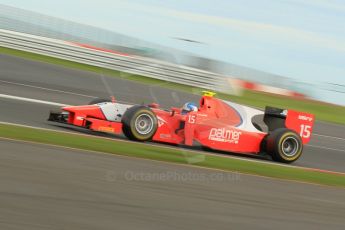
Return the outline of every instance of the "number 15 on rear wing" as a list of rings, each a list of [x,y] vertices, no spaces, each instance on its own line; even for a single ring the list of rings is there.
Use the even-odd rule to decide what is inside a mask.
[[[264,121],[268,126],[270,131],[273,131],[275,129],[284,127],[294,131],[302,137],[303,144],[307,144],[310,140],[313,129],[314,123],[315,118],[313,114],[306,113],[293,110],[287,110],[270,107],[266,107]]]

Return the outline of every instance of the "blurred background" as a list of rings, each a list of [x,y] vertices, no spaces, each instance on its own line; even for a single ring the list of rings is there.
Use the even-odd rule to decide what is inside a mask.
[[[66,0],[56,1],[36,1],[0,0],[0,29],[9,30],[67,41],[76,42],[121,53],[139,56],[204,70],[234,79],[240,79],[235,84],[245,89],[300,98],[309,98],[345,106],[345,77],[344,61],[345,44],[343,24],[345,6],[339,1],[305,1],[285,0],[279,1],[267,0],[258,2],[246,0],[240,4],[235,1],[221,0],[215,1],[168,1],[164,2],[153,0],[127,1],[114,1],[102,0],[96,1]]]

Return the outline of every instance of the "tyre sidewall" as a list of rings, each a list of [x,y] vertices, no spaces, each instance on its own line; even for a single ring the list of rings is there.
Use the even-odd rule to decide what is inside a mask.
[[[301,155],[303,150],[303,143],[300,137],[295,131],[287,129],[283,128],[285,129],[278,129],[274,131],[268,136],[267,143],[267,150],[274,160],[286,163],[290,163],[297,160]],[[285,140],[290,137],[291,137],[295,139],[298,143],[298,148],[296,152],[293,156],[289,156],[284,153],[282,149],[282,145]]]
[[[149,108],[144,106],[133,106],[127,110],[123,116],[122,122],[123,124],[123,131],[126,136],[130,139],[140,141],[146,141],[151,140],[154,135],[155,134],[158,127],[158,121],[156,116],[153,111]],[[153,124],[152,123],[153,127],[152,129],[149,133],[145,134],[140,134],[137,130],[135,126],[135,124],[136,118],[144,114],[149,115],[152,120]]]

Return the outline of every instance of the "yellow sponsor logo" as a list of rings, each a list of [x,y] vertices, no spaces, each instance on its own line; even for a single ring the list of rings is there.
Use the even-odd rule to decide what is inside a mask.
[[[114,128],[111,127],[101,126],[98,128],[98,131],[105,132],[114,132]]]

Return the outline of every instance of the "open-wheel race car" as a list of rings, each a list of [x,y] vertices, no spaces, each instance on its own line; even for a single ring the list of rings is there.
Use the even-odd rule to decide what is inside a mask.
[[[310,141],[314,120],[314,115],[302,112],[268,107],[263,111],[216,98],[212,92],[205,92],[198,105],[189,110],[190,106],[179,108],[163,109],[156,103],[145,105],[132,105],[119,103],[114,100],[96,99],[87,105],[62,107],[60,112],[51,112],[48,120],[65,123],[99,132],[109,132],[115,134],[124,134],[127,138],[137,141],[149,141],[189,146],[200,146],[210,149],[235,153],[252,154],[257,155],[263,153],[271,155],[273,160],[288,163],[295,161],[301,156],[304,145]]]

